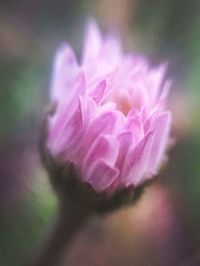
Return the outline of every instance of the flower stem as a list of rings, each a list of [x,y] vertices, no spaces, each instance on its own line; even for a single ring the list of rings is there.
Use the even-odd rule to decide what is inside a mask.
[[[69,202],[67,206],[63,206],[60,208],[58,216],[53,229],[50,233],[48,237],[42,246],[39,252],[31,265],[32,266],[58,266],[63,265],[63,261],[65,258],[67,252],[72,241],[77,234],[81,228],[83,226],[90,216],[91,212],[80,205]]]

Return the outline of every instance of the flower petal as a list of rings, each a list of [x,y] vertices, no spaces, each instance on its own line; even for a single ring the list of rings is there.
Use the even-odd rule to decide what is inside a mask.
[[[168,143],[169,137],[169,133],[171,121],[171,114],[168,112],[164,112],[156,119],[153,126],[155,131],[154,136],[153,143],[151,149],[151,155],[149,163],[149,168],[151,172],[156,173],[156,172],[160,166],[159,164],[163,163],[162,162],[162,157],[164,156],[164,152]]]
[[[131,147],[133,139],[133,135],[132,132],[128,131],[126,131],[122,133],[118,136],[119,147],[119,151],[117,160],[115,165],[118,170],[119,168],[119,176],[114,182],[109,189],[110,192],[113,191],[118,187],[123,184],[122,177],[122,169],[124,168],[124,164],[126,164],[126,160],[125,159]]]
[[[92,145],[84,160],[83,165],[85,166],[83,166],[86,171],[91,167],[92,167],[93,163],[98,160],[103,159],[110,165],[114,165],[116,161],[118,155],[119,147],[117,140],[112,136],[106,135],[102,136],[101,136],[98,138],[96,140]]]
[[[102,102],[103,100],[106,88],[107,85],[105,80],[103,80],[99,82],[97,86],[95,86],[93,90],[90,93],[90,95],[98,104]]]
[[[83,135],[82,129],[83,127],[83,122],[81,112],[80,103],[73,115],[68,119],[64,120],[60,120],[60,124],[56,122],[56,126],[51,130],[51,134],[49,136],[47,145],[52,155],[53,153],[55,157],[63,155],[61,156],[63,157],[62,161],[69,159],[69,152],[71,155],[70,149],[72,149],[72,144],[76,143],[79,138],[80,140],[80,136]]]
[[[119,62],[121,58],[122,54],[121,44],[119,38],[116,36],[109,34],[111,35],[109,35],[105,37],[107,38],[103,39],[101,52],[100,54],[100,58],[104,60],[104,61],[108,63],[107,66],[110,70],[111,69],[116,66]]]
[[[94,189],[98,192],[102,192],[112,184],[117,177],[119,173],[118,169],[107,164],[108,163],[102,160],[100,160],[95,162],[92,168],[91,168],[87,178],[87,182],[91,184]]]
[[[126,163],[123,170],[123,182],[127,185],[132,184],[137,185],[141,182],[144,177],[145,173],[149,171],[148,170],[147,168],[149,164],[150,153],[153,139],[154,133],[152,130],[151,132],[143,138],[137,146],[132,148],[126,157]]]
[[[52,79],[50,89],[50,97],[52,101],[57,101],[61,100],[62,102],[62,98],[67,96],[69,93],[69,89],[70,91],[73,87],[73,83],[76,76],[78,72],[78,67],[76,57],[72,49],[69,45],[65,44],[64,44],[57,52],[55,57],[53,71]]]
[[[127,118],[127,121],[125,125],[125,129],[131,131],[133,134],[132,145],[134,145],[140,141],[144,136],[143,124],[142,123],[140,116],[131,116]]]
[[[77,160],[82,161],[94,142],[99,136],[108,134],[112,135],[119,131],[119,130],[122,126],[122,123],[121,118],[118,112],[114,111],[115,112],[109,111],[111,112],[106,112],[102,114],[101,114],[94,119],[89,126],[85,135],[83,139],[82,138],[80,144],[77,148],[78,152],[77,153]]]
[[[97,56],[100,50],[102,42],[101,35],[101,34],[97,25],[95,21],[91,20],[88,24],[86,31],[84,45],[83,53],[82,57],[83,59],[83,64],[87,61]]]

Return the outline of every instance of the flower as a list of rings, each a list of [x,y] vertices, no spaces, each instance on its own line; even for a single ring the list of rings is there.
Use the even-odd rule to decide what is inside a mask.
[[[166,99],[170,85],[170,81],[164,79],[166,65],[162,65],[157,68],[151,69],[144,57],[131,54],[123,54],[119,39],[112,35],[102,37],[95,22],[90,22],[87,28],[82,56],[80,65],[73,51],[69,44],[64,44],[57,52],[55,59],[50,94],[51,101],[55,106],[54,114],[49,114],[46,146],[49,153],[56,162],[62,166],[72,163],[79,174],[80,180],[91,185],[96,192],[104,192],[111,193],[132,186],[137,186],[156,175],[165,157],[166,148],[168,144],[171,120],[170,112],[164,111]]]

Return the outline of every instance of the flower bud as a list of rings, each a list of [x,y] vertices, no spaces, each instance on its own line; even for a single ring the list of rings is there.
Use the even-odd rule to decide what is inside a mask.
[[[56,53],[54,65],[50,93],[50,101],[54,111],[48,111],[46,117],[45,132],[42,144],[45,164],[51,173],[53,185],[58,184],[59,190],[67,189],[67,193],[74,197],[79,197],[84,194],[88,204],[93,205],[93,197],[95,206],[99,205],[99,209],[105,208],[104,199],[110,199],[110,205],[106,202],[106,206],[113,206],[119,197],[119,203],[135,198],[136,188],[141,186],[157,174],[165,157],[165,153],[169,140],[171,120],[171,113],[165,110],[165,103],[171,81],[164,80],[166,65],[151,69],[144,57],[131,54],[123,54],[119,39],[111,34],[102,37],[96,24],[92,21],[87,28],[81,62],[78,62],[72,48],[68,44],[64,44]]]

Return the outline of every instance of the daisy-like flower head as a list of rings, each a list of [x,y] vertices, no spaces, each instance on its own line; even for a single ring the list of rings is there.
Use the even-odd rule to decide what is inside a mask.
[[[55,112],[48,116],[48,122],[46,146],[49,153],[56,163],[63,166],[73,164],[79,176],[81,182],[90,184],[97,193],[111,193],[131,186],[136,187],[157,174],[165,157],[165,153],[169,140],[169,134],[171,122],[171,113],[165,110],[165,103],[171,81],[164,80],[166,65],[164,64],[156,68],[151,69],[144,57],[123,53],[119,39],[112,35],[102,36],[96,24],[92,21],[87,28],[81,60],[79,64],[73,50],[68,44],[64,44],[56,53],[53,71],[50,94],[50,100],[55,106]]]

